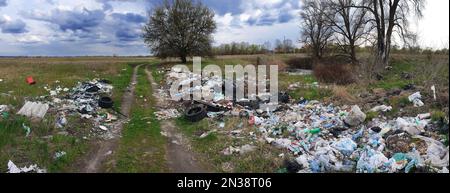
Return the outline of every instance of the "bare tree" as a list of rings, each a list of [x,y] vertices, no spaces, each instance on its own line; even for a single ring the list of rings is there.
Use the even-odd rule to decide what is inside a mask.
[[[216,24],[214,20],[214,12],[200,2],[194,3],[193,0],[166,0],[161,6],[154,8],[150,14],[149,22],[147,24],[143,29],[144,33],[143,35],[145,42],[156,56],[161,58],[174,57],[179,57],[183,63],[187,63],[187,56],[207,56],[211,55],[212,43],[213,40],[212,35],[216,28]]]
[[[324,51],[330,40],[333,34],[333,32],[330,24],[328,21],[329,15],[330,13],[328,7],[327,2],[323,1],[313,0],[303,0],[303,7],[300,13],[301,21],[301,32],[302,36],[300,41],[305,44],[309,45],[313,51],[313,56],[317,58],[322,58]]]
[[[328,20],[332,26],[335,38],[334,39],[339,49],[350,58],[353,62],[357,62],[356,51],[356,47],[364,43],[366,36],[370,30],[366,23],[368,23],[367,10],[365,9],[359,9],[351,6],[354,5],[363,5],[364,1],[352,0],[328,0],[329,6],[331,10],[331,14],[326,14],[324,15],[329,16]]]
[[[406,43],[415,40],[416,36],[409,31],[409,23],[408,19],[413,11],[418,18],[422,18],[422,11],[425,6],[425,0],[361,0],[364,2],[360,5],[352,5],[351,7],[363,9],[367,10],[370,15],[369,21],[376,33],[376,59],[377,63],[375,65],[378,71],[389,64],[389,59],[391,48],[392,38],[396,35]]]

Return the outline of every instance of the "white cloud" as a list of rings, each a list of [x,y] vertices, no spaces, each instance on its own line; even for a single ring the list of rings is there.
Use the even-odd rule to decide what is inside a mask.
[[[0,33],[0,55],[7,54],[50,54],[54,52],[61,55],[88,54],[145,54],[149,52],[139,38],[135,38],[143,23],[124,21],[117,18],[127,18],[136,21],[140,19],[132,15],[120,17],[112,17],[116,13],[124,14],[129,13],[145,16],[150,3],[156,2],[152,0],[52,0],[9,0],[7,6],[1,7],[0,25],[9,24],[7,32],[25,32],[20,34]],[[245,41],[251,43],[261,44],[266,41],[287,38],[297,42],[299,35],[299,7],[301,0],[232,0],[214,0],[210,1],[206,4],[214,7],[217,12],[215,19],[218,25],[218,29],[214,35],[215,44]],[[421,46],[437,47],[448,47],[449,37],[449,1],[442,1],[428,0],[423,20],[417,22],[411,21],[412,29],[420,34],[420,42]],[[69,24],[77,23],[72,20],[59,21],[59,25],[43,20],[30,19],[27,15],[37,18],[45,18],[52,15],[52,10],[80,13],[67,15],[83,15],[83,9],[90,10],[101,10],[105,15],[104,19],[91,25],[88,30],[77,30],[81,28],[89,27],[84,25],[71,27]],[[12,21],[23,21],[26,25],[25,31],[19,31],[20,23]],[[61,28],[70,30],[61,30]]]
[[[42,38],[36,35],[26,35],[22,37],[20,37],[16,40],[21,43],[29,44],[42,43],[49,43]]]

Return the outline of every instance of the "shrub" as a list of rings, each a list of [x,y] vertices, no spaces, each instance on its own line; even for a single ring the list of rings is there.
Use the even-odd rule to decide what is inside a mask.
[[[287,67],[286,63],[281,60],[275,58],[267,57],[257,57],[256,62],[257,65],[269,65],[267,66],[273,65],[277,65],[279,71],[284,71],[288,68]]]
[[[441,111],[435,111],[431,113],[431,117],[432,121],[440,121],[445,118],[446,115],[447,114]]]
[[[339,64],[331,64],[327,65],[320,63],[315,66],[313,71],[314,75],[319,81],[327,83],[334,83],[340,85],[345,85],[350,84],[356,82],[356,79],[354,74],[353,73],[352,66],[348,64],[343,65]]]
[[[312,58],[308,57],[295,57],[287,60],[286,63],[289,67],[289,68],[294,69],[301,69],[312,70],[314,65],[314,62]]]

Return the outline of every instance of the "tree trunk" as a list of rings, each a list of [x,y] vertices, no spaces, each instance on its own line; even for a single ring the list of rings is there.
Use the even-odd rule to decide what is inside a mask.
[[[355,64],[357,63],[356,53],[356,49],[355,42],[354,40],[350,40],[350,58],[352,63]]]

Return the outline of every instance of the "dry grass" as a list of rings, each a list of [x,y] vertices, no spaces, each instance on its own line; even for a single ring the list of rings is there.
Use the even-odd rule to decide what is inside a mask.
[[[334,86],[332,90],[333,92],[334,98],[347,104],[354,104],[359,102],[359,99],[348,92],[347,88],[343,86]]]
[[[288,59],[286,62],[289,67],[295,69],[305,69],[312,70],[314,65],[314,62],[312,58],[310,57],[295,57]]]
[[[332,83],[340,85],[345,85],[349,84],[357,82],[356,81],[355,75],[353,73],[353,66],[349,64],[327,64],[329,65],[323,64],[317,64],[314,68],[314,74],[317,79],[322,82],[328,83]]]

